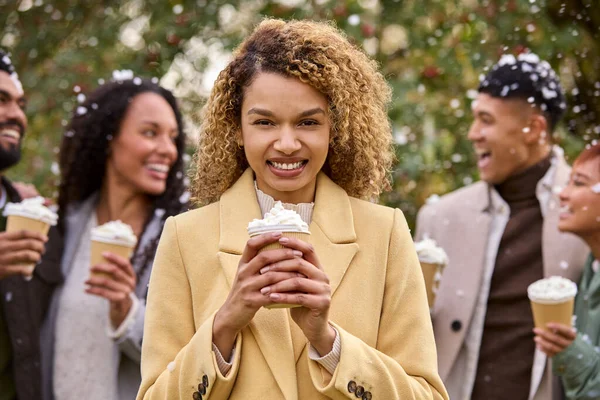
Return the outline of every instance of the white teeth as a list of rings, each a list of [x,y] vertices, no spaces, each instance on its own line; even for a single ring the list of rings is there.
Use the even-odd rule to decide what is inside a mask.
[[[275,168],[285,170],[291,170],[300,168],[302,166],[303,162],[289,163],[283,163],[271,162],[271,163]]]
[[[147,164],[147,168],[154,171],[159,172],[167,173],[169,170],[169,166],[164,164]]]
[[[0,135],[7,136],[17,139],[17,140],[20,139],[20,134],[18,131],[11,129],[5,129],[0,132]]]
[[[560,208],[560,213],[567,213],[571,212],[571,209],[567,206],[566,205],[561,207]]]

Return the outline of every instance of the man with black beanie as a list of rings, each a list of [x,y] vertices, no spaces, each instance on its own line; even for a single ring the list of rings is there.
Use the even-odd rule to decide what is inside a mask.
[[[578,282],[588,251],[584,243],[573,235],[560,233],[557,228],[559,213],[558,190],[568,182],[570,170],[559,147],[552,145],[552,134],[567,107],[557,75],[547,63],[531,52],[518,55],[504,55],[481,80],[477,97],[472,105],[474,119],[468,135],[478,159],[477,164],[481,181],[441,197],[437,203],[424,206],[419,212],[416,239],[430,237],[448,252],[449,262],[443,276],[432,314],[438,357],[439,371],[451,398],[458,400],[476,399],[549,400],[560,398],[549,362],[533,341],[533,319],[527,294],[528,285],[539,279],[552,275],[560,275]]]
[[[22,140],[27,126],[27,119],[24,112],[26,104],[23,89],[8,54],[0,49],[0,400],[32,400],[41,398],[40,390],[41,386],[39,346],[39,331],[48,300],[47,295],[49,282],[58,278],[47,279],[36,273],[31,279],[24,278],[32,273],[28,264],[39,262],[44,249],[47,237],[38,233],[26,231],[14,232],[4,232],[6,220],[1,213],[7,203],[21,201],[20,195],[11,183],[4,175],[6,171],[20,161]]]

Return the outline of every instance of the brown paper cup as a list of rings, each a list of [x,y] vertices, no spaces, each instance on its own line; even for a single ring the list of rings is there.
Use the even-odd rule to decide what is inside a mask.
[[[435,282],[435,277],[436,273],[442,273],[444,265],[424,262],[420,262],[425,282],[429,307],[433,307],[437,290],[439,286],[439,281]]]
[[[128,246],[102,242],[101,241],[91,240],[91,249],[90,264],[90,268],[95,265],[108,262],[101,254],[105,252],[110,252],[125,258],[128,259],[131,257],[133,251],[133,247]],[[103,273],[94,273],[90,272],[91,276],[101,276],[108,275]]]
[[[295,238],[307,242],[309,241],[310,234],[301,232],[282,232],[283,237]],[[272,304],[264,307],[268,309],[289,308],[294,308],[301,307],[300,305],[290,304]],[[286,248],[278,242],[274,242],[260,249],[258,253],[268,250]]]
[[[47,236],[50,226],[50,225],[45,222],[39,220],[26,217],[18,215],[8,215],[7,220],[6,231],[11,232],[23,230],[31,231],[41,233]],[[31,269],[29,276],[31,276],[35,267],[35,264],[28,264],[24,265]]]
[[[559,323],[568,326],[572,326],[572,318],[574,306],[574,297],[564,302],[553,304],[544,304],[533,301],[530,301],[534,320],[534,324],[536,328],[540,328],[548,331],[546,324],[550,322]]]

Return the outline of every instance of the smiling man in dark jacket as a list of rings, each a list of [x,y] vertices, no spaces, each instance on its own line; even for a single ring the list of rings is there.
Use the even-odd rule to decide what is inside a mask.
[[[31,272],[27,264],[39,262],[47,240],[46,236],[29,231],[5,232],[6,219],[1,213],[8,202],[19,202],[21,197],[9,180],[4,176],[5,172],[20,161],[22,140],[27,126],[27,119],[25,113],[26,99],[20,82],[9,57],[4,51],[0,49],[0,400],[31,400],[41,398],[40,388],[39,331],[48,300],[45,293],[49,293],[48,288],[54,278],[48,279],[36,273],[31,281],[23,278]]]

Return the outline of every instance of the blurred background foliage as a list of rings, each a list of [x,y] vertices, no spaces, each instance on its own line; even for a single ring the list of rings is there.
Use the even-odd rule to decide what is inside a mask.
[[[191,153],[197,136],[198,113],[218,72],[227,61],[231,51],[263,16],[283,18],[333,20],[358,45],[378,61],[395,93],[389,115],[393,124],[398,160],[394,173],[394,190],[381,198],[382,203],[402,208],[412,227],[418,209],[430,195],[446,193],[477,179],[472,151],[466,136],[471,119],[470,106],[480,75],[505,53],[517,54],[529,50],[548,60],[559,74],[568,98],[568,113],[555,138],[571,160],[587,144],[600,135],[600,4],[595,0],[301,0],[266,1],[152,0],[93,1],[57,0],[0,0],[0,45],[10,51],[29,99],[28,112],[30,126],[24,141],[24,158],[19,166],[9,171],[9,178],[34,183],[45,196],[54,196],[59,171],[55,161],[64,128],[78,102],[101,82],[110,78],[114,70],[130,69],[138,76],[161,78],[161,83],[175,92],[187,117]]]

